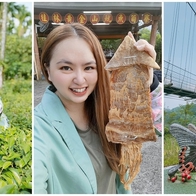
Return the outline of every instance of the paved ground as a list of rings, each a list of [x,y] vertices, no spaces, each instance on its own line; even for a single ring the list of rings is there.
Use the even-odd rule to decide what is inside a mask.
[[[157,142],[147,142],[143,144],[142,150],[143,158],[140,170],[140,172],[137,176],[132,184],[132,190],[134,194],[162,194],[162,137],[158,137]],[[38,81],[34,81],[34,104],[35,106],[39,103],[44,92],[48,84],[45,80],[42,80]]]
[[[191,180],[185,182],[181,182],[181,179],[180,172],[176,172],[178,173],[176,175],[178,176],[176,181],[173,184],[172,182],[168,180],[168,169],[171,167],[168,167],[164,169],[164,194],[196,194],[196,172],[191,172]]]

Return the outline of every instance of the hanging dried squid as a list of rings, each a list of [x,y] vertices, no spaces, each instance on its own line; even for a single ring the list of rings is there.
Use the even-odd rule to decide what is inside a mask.
[[[106,135],[109,142],[117,143],[121,143],[121,151],[119,167],[121,181],[124,185],[125,189],[129,189],[129,185],[133,180],[140,170],[140,166],[142,159],[141,150],[142,146],[142,142],[149,141],[156,141],[156,136],[153,124],[150,93],[149,74],[148,66],[155,68],[159,68],[158,64],[145,52],[137,50],[134,45],[135,40],[127,35],[117,50],[112,58],[106,66],[105,69],[111,71],[111,76],[110,80],[111,84],[110,93],[110,102],[109,121],[106,127]]]

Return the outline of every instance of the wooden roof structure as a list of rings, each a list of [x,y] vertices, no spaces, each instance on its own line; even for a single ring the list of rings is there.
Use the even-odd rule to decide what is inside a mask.
[[[142,28],[149,26],[151,26],[151,36],[150,43],[155,46],[156,38],[156,34],[158,26],[158,21],[161,21],[162,7],[162,2],[34,2],[34,14],[35,36],[34,43],[35,65],[35,70],[37,77],[35,78],[39,79],[41,74],[39,62],[39,53],[36,37],[46,37],[57,25],[61,24],[66,23],[65,18],[65,14],[71,13],[74,18],[74,22],[78,22],[77,19],[79,14],[85,14],[87,18],[85,25],[91,29],[95,33],[99,39],[123,39],[127,34],[130,30],[134,34],[136,38],[138,31]],[[90,11],[96,12],[100,18],[99,25],[93,25],[90,19],[92,13],[83,13]],[[106,11],[110,11],[113,19],[109,24],[105,25],[103,23],[103,17]],[[42,12],[47,13],[49,18],[44,27],[40,25],[40,13],[44,13]],[[59,13],[62,17],[62,21],[58,24],[53,21],[52,17],[54,13]],[[123,24],[117,24],[117,15],[123,13],[126,19]],[[139,18],[138,22],[134,24],[130,22],[130,15],[135,12]],[[144,23],[143,18],[145,13],[150,14],[152,17],[150,23]]]

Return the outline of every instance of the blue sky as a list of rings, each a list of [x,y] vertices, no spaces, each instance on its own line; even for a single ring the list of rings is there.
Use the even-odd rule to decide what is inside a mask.
[[[191,8],[188,3],[184,2],[177,2],[179,3],[171,2],[164,2],[164,27],[163,25],[164,32],[164,60],[169,61],[173,64],[192,73],[196,74],[196,32],[196,16]],[[174,96],[164,97],[164,107],[170,109],[187,103],[184,100]],[[190,4],[196,12],[196,2],[190,2]]]

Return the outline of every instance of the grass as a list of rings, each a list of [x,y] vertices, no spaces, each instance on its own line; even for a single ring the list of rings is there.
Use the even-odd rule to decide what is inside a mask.
[[[178,164],[178,156],[180,148],[179,148],[178,144],[175,139],[175,138],[170,135],[171,134],[166,134],[164,137],[164,167],[170,166],[173,165]]]

